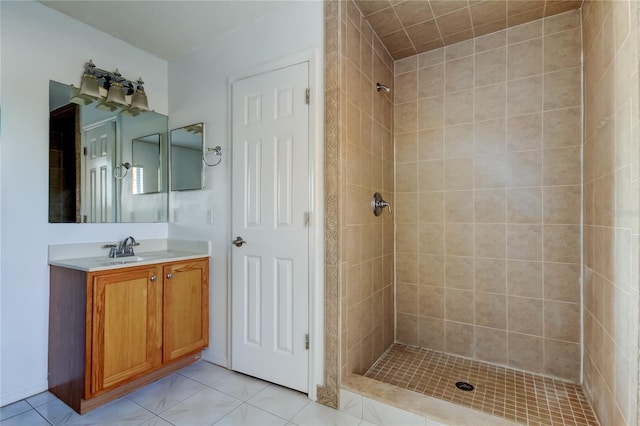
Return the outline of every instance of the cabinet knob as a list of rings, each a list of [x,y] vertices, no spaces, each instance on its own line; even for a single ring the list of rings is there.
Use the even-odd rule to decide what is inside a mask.
[[[154,282],[157,281],[157,276],[154,275],[150,277],[150,281]]]
[[[167,274],[166,278],[169,279],[173,278],[172,277],[172,273],[168,273],[170,274]]]

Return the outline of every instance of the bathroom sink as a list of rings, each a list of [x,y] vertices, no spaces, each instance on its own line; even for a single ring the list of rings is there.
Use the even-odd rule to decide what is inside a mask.
[[[131,257],[126,257],[113,259],[103,263],[103,265],[107,266],[124,264],[133,263],[142,261],[146,259],[145,257],[135,256],[129,256]]]

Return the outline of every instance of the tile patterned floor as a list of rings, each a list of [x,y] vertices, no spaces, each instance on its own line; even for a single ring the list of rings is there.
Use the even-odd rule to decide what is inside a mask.
[[[0,422],[1,426],[80,425],[143,425],[147,426],[248,425],[268,426],[273,425],[330,425],[363,426],[370,424],[357,417],[320,405],[308,399],[307,395],[231,371],[203,361],[199,361],[122,398],[81,416],[76,413],[50,393],[45,392],[0,408]]]
[[[394,344],[370,369],[365,375],[373,379],[478,410],[522,424],[535,425],[598,425],[598,422],[580,386],[528,373],[453,356],[423,348]],[[475,390],[470,392],[462,391],[455,387],[457,381],[468,382],[475,386]]]

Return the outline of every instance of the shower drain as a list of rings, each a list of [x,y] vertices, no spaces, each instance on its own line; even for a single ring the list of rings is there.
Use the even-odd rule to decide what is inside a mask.
[[[458,389],[465,391],[472,391],[474,390],[474,386],[466,382],[456,382],[455,385]]]

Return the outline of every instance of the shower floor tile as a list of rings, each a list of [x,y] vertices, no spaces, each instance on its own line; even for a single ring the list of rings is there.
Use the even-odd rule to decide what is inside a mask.
[[[369,369],[365,376],[379,381],[478,410],[522,424],[535,425],[598,425],[598,422],[580,386],[573,384],[533,374],[450,355],[424,348],[395,344]],[[455,386],[457,382],[470,383],[476,388],[472,391],[462,391]]]

